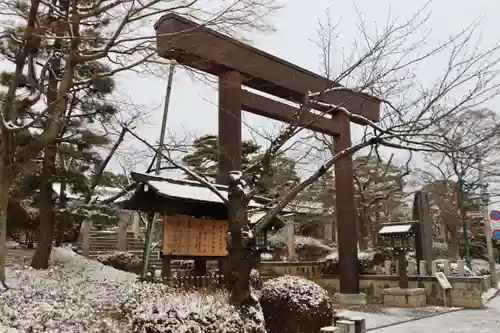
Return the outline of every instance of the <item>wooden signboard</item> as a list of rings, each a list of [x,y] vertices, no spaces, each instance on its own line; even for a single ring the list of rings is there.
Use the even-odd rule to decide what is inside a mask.
[[[226,239],[228,222],[219,220],[209,220],[194,218],[187,216],[164,216],[164,225],[163,254],[174,256],[189,256],[220,257],[227,256]]]

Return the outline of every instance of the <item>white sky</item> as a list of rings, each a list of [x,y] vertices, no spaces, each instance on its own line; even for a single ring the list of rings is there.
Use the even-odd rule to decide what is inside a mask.
[[[313,41],[317,36],[318,20],[325,18],[325,8],[335,5],[332,11],[334,20],[340,19],[340,35],[335,44],[337,48],[351,49],[352,43],[360,37],[356,27],[358,21],[356,7],[372,29],[381,28],[386,22],[388,15],[403,20],[410,17],[428,2],[423,0],[407,1],[385,0],[372,1],[368,0],[355,0],[351,2],[334,2],[326,0],[286,1],[286,7],[269,19],[277,31],[271,34],[254,34],[248,36],[254,46],[312,71],[320,71],[320,51]],[[168,129],[178,140],[188,135],[198,136],[210,133],[217,133],[217,90],[206,83],[193,81],[183,70],[178,70],[175,75],[168,119]],[[427,7],[432,14],[425,27],[432,29],[430,38],[438,42],[463,29],[482,15],[481,25],[483,42],[486,46],[495,44],[498,38],[497,23],[500,16],[500,4],[493,0],[478,0],[474,1],[456,0],[436,0]],[[137,130],[151,143],[156,142],[160,129],[161,118],[167,78],[162,79],[149,76],[139,77],[133,73],[120,76],[117,98],[129,100],[148,109],[154,109],[147,125],[141,125]],[[251,138],[251,133],[262,132],[272,133],[277,131],[279,124],[256,115],[244,113],[244,138]],[[443,58],[428,62],[427,66],[416,74],[420,80],[424,82],[431,79],[440,70]],[[139,143],[129,141],[126,148],[133,147],[142,148]],[[111,168],[117,171],[121,168],[115,160]],[[256,135],[259,142],[265,146],[265,140]],[[142,171],[142,164],[135,169]],[[144,161],[143,157],[134,156]],[[496,105],[489,105],[494,109]]]

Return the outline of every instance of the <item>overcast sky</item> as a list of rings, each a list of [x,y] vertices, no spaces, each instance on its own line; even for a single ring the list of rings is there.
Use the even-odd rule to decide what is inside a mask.
[[[350,49],[353,42],[360,37],[356,26],[358,22],[356,7],[372,29],[384,26],[389,15],[402,21],[410,17],[428,2],[423,0],[406,1],[396,0],[365,0],[343,1],[320,0],[308,1],[292,1],[288,0],[285,7],[274,16],[269,19],[277,31],[271,34],[254,34],[249,36],[253,45],[265,51],[313,71],[320,71],[320,51],[313,41],[317,39],[318,20],[325,18],[325,9],[331,5],[333,20],[340,20],[339,30],[340,34],[334,45],[338,48]],[[189,134],[197,136],[209,133],[217,133],[217,91],[205,83],[193,81],[182,69],[175,74],[168,121],[168,130],[179,139]],[[433,13],[425,26],[433,30],[429,38],[438,41],[460,31],[476,19],[482,16],[481,25],[483,42],[486,46],[495,44],[500,36],[498,32],[498,19],[500,15],[500,2],[493,0],[434,0],[425,11]],[[155,109],[149,120],[149,124],[139,127],[138,131],[152,143],[156,141],[160,130],[161,116],[167,78],[162,79],[148,76],[140,77],[132,74],[119,80],[119,91],[117,98],[130,100],[149,109]],[[244,112],[244,138],[250,138],[250,133],[257,131],[275,132],[279,125],[272,121]],[[430,62],[427,68],[416,73],[423,81],[439,70],[442,63],[436,59],[435,63]],[[140,148],[140,144],[129,142],[133,146]],[[115,160],[113,167],[116,171],[118,165]]]

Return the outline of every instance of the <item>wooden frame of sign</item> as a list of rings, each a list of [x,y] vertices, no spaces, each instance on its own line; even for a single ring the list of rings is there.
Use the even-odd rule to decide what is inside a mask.
[[[226,238],[228,226],[228,221],[203,219],[186,216],[164,216],[163,246],[162,256],[177,257],[187,257],[191,258],[196,257],[226,257],[227,253]]]

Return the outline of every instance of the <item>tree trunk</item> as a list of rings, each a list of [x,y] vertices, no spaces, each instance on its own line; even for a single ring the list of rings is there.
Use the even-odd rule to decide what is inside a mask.
[[[228,248],[230,265],[229,278],[231,294],[231,304],[239,306],[243,305],[251,299],[250,290],[250,275],[253,264],[253,257],[250,248],[251,244],[246,245],[243,235],[244,228],[247,227],[246,218],[246,201],[245,194],[237,187],[238,183],[234,183],[229,185],[229,230],[231,238]]]
[[[360,223],[359,224],[359,247],[361,251],[366,251],[368,248],[368,234],[367,229],[369,226],[368,216],[367,215],[368,213],[365,208],[362,214],[359,219]]]
[[[7,210],[9,197],[10,181],[10,175],[8,165],[8,160],[3,156],[3,161],[0,161],[0,281],[3,286],[5,286],[5,281],[6,277],[5,270],[6,249],[7,231]],[[2,151],[3,153],[6,147]]]
[[[67,217],[69,218],[66,213],[60,213],[58,217],[57,214],[54,214],[57,233],[56,231],[55,247],[61,246],[64,242],[64,237],[66,229],[66,224],[68,221]],[[65,181],[62,181],[59,196],[59,202],[58,206],[61,208],[65,207],[67,199],[66,196],[66,188],[67,186]]]
[[[449,259],[454,260],[456,260],[459,256],[459,238],[458,225],[455,218],[452,214],[446,214],[445,221],[446,221],[447,229],[449,230],[450,234],[450,243],[448,246],[448,255]]]
[[[56,144],[47,142],[43,161],[42,176],[40,190],[40,213],[39,236],[39,242],[34,256],[31,263],[31,266],[36,269],[47,269],[49,265],[50,253],[51,253],[54,227],[54,215],[52,195],[53,196],[52,178],[55,168],[55,161],[57,150]]]

